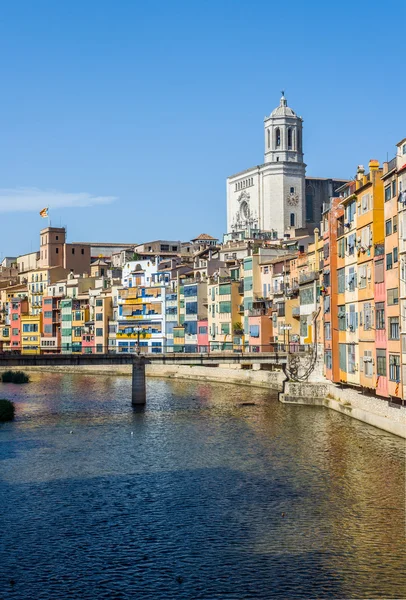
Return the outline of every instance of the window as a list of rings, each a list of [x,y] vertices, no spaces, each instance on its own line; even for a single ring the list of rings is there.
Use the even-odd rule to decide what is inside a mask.
[[[324,362],[325,362],[326,369],[332,369],[332,351],[330,350],[325,350],[324,356],[325,360]]]
[[[345,217],[346,223],[347,223],[351,224],[354,219],[355,214],[356,210],[356,202],[354,201],[348,204],[345,210]]]
[[[402,154],[405,155],[406,155],[406,145],[405,143],[402,147]]]
[[[370,196],[370,194],[365,194],[361,199],[361,213],[363,214],[369,211],[371,207]]]
[[[356,274],[354,270],[354,267],[350,267],[349,269],[348,280],[348,291],[355,291],[357,284]]]
[[[338,284],[338,293],[344,293],[345,291],[345,269],[343,268],[337,270]]]
[[[306,222],[313,222],[314,220],[313,199],[313,194],[309,193],[307,193],[305,197],[306,207]]]
[[[383,349],[378,349],[376,350],[377,362],[377,376],[382,376],[386,377],[386,351]]]
[[[385,303],[383,302],[379,302],[381,303],[376,303],[375,307],[376,313],[376,329],[379,330],[384,330],[385,328]]]
[[[386,254],[386,270],[388,270],[392,269],[393,265],[392,251],[391,253]]]
[[[19,335],[19,329],[17,328],[12,328],[12,335],[15,336]]]
[[[45,311],[44,314],[44,318],[48,318],[46,319],[52,318],[52,311]]]
[[[397,263],[398,261],[398,249],[396,246],[393,250],[393,263]]]
[[[391,354],[389,356],[389,376],[390,380],[396,382],[400,382],[400,356]]]
[[[342,305],[338,307],[338,314],[339,330],[341,331],[345,331],[346,329],[346,322],[345,307],[346,306]]]
[[[19,319],[19,315],[17,313],[13,313],[12,318],[13,322],[14,320],[18,320]]]
[[[358,325],[358,314],[355,309],[355,304],[351,304],[350,306],[349,304],[348,323],[348,327],[350,331],[355,331]]]
[[[375,262],[375,283],[383,283],[384,281],[384,263],[383,259],[382,259]]]
[[[300,290],[299,294],[300,298],[300,304],[303,305],[310,304],[314,303],[314,288],[312,287],[308,287],[310,288],[305,288]]]
[[[23,323],[23,331],[24,333],[29,332],[38,332],[38,324]]]
[[[367,377],[372,377],[373,375],[373,365],[372,352],[373,351],[369,350],[368,351],[364,351],[363,364],[364,375]]]
[[[341,258],[345,257],[346,243],[346,238],[340,238],[342,239],[338,240],[338,256]]]
[[[348,237],[348,251],[349,255],[354,255],[355,249],[356,235],[354,234],[350,234]]]
[[[389,184],[386,188],[385,186],[384,196],[385,194],[385,202],[391,199],[391,187]]]
[[[325,296],[324,297],[324,303],[323,301],[324,313],[326,314],[330,313],[330,297],[331,296],[327,295]]]
[[[393,233],[396,233],[397,231],[398,221],[398,217],[396,214],[393,218]]]
[[[84,255],[84,250],[83,247],[81,250],[81,254]]]
[[[186,305],[185,310],[187,315],[197,315],[198,306],[197,302],[186,302]]]
[[[331,324],[330,322],[326,322],[324,325],[324,339],[327,340],[331,340]]]
[[[398,340],[400,339],[399,334],[399,317],[389,317],[388,321],[389,337],[390,340]]]
[[[392,221],[391,219],[387,219],[385,223],[385,235],[388,236],[392,234]]]
[[[329,243],[325,243],[323,247],[323,256],[324,260],[328,259],[329,257]]]
[[[355,365],[355,344],[350,344],[347,346],[348,354],[348,373],[353,374],[354,374],[356,370]]]
[[[231,313],[231,302],[229,301],[220,301],[219,304],[219,313]]]
[[[301,317],[300,318],[300,336],[303,337],[307,337],[308,334],[307,317],[305,316]]]
[[[268,128],[267,133],[267,145],[269,149],[270,147],[270,131]]]
[[[395,197],[396,195],[396,180],[393,180],[392,183],[392,197]]]
[[[346,359],[347,354],[346,349],[346,344],[339,343],[339,367],[341,371],[346,372],[347,372]]]
[[[59,252],[59,248],[56,248],[55,250],[57,255]]]
[[[103,345],[101,344],[97,344],[96,347],[96,352],[101,353],[103,352]],[[141,346],[141,343],[140,344]]]
[[[390,305],[398,305],[399,303],[398,288],[392,288],[387,290],[387,304]]]
[[[290,215],[290,225],[291,227],[295,226],[295,215],[296,214],[292,213]]]
[[[44,333],[48,334],[52,334],[52,325],[44,325]]]
[[[373,311],[372,306],[370,302],[365,302],[363,306],[363,322],[364,330],[369,330],[373,328]]]
[[[278,127],[275,131],[275,144],[276,148],[280,147],[281,143],[281,137],[280,130]]]
[[[295,188],[294,187],[290,187],[290,191],[291,195],[293,193],[295,193]]]
[[[96,307],[102,307],[103,305],[103,300],[101,299],[96,299]]]
[[[103,319],[103,314],[101,313],[96,313],[96,321],[102,321]]]
[[[199,334],[203,335],[207,334],[208,330],[208,327],[206,326],[200,326],[199,329]]]
[[[96,328],[96,336],[100,337],[103,336],[103,329],[101,328]]]
[[[359,283],[359,288],[361,289],[366,288],[367,282],[367,265],[363,264],[365,265],[360,265],[358,269]]]
[[[288,132],[288,149],[292,149],[292,131],[289,127]]]
[[[76,254],[75,253],[75,248],[72,248],[72,255]]]

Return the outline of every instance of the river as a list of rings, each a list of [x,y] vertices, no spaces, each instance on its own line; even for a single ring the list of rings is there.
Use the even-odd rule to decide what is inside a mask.
[[[17,413],[15,422],[0,425],[0,598],[21,600],[108,599],[258,599],[405,598],[405,443],[401,439],[327,409],[282,404],[266,390],[222,384],[160,379],[148,379],[146,409],[134,411],[130,405],[131,380],[127,377],[35,373],[29,385],[0,384],[0,396],[15,401]]]

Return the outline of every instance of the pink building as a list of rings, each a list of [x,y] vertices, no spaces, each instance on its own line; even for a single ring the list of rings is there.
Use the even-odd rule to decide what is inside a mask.
[[[95,338],[94,334],[85,333],[87,334],[82,334],[82,354],[90,353],[94,353],[95,351]]]
[[[198,337],[197,335],[198,352],[203,353],[209,352],[208,328],[208,319],[203,319],[198,321]]]
[[[248,339],[249,343],[249,352],[270,352],[274,350],[274,345],[270,343],[273,333],[273,327],[272,320],[269,315],[263,314],[256,314],[248,317],[249,331],[249,335]],[[258,311],[259,313],[268,311]],[[251,312],[256,312],[255,309]]]
[[[21,318],[22,314],[28,314],[28,299],[14,298],[11,300],[10,313],[10,350],[16,350],[21,349]]]

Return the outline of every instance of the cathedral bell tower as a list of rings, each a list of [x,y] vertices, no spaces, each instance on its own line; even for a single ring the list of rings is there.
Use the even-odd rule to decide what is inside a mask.
[[[302,140],[302,125],[303,121],[288,105],[283,91],[279,106],[273,110],[270,116],[264,118],[265,149],[263,170],[264,180],[264,225],[270,223],[277,230],[279,235],[301,227],[305,227],[305,170],[306,166],[303,161]]]

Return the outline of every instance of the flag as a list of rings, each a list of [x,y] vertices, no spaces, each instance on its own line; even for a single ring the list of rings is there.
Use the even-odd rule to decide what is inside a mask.
[[[48,216],[48,207],[44,208],[39,212],[41,213],[39,213],[42,218],[47,218]]]

